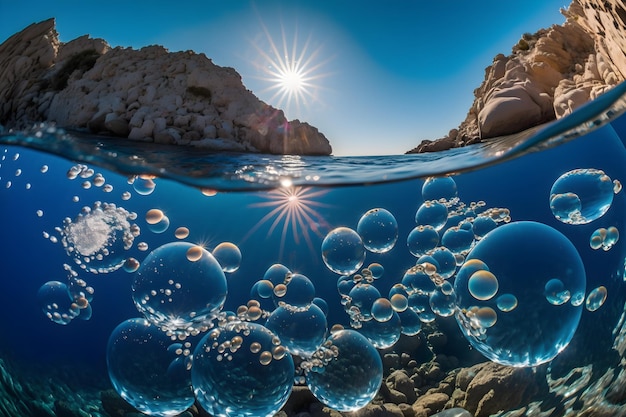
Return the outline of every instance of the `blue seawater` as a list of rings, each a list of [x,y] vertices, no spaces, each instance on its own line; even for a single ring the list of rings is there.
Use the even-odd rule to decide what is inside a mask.
[[[63,410],[100,416],[111,415],[114,400],[135,405],[148,415],[176,415],[194,399],[216,416],[273,415],[286,403],[291,416],[298,412],[287,399],[292,389],[310,390],[321,404],[344,411],[390,400],[376,390],[393,382],[392,371],[403,370],[414,386],[405,401],[411,403],[449,377],[488,360],[508,369],[527,369],[528,395],[509,402],[499,415],[617,415],[626,411],[622,365],[626,348],[625,308],[626,296],[626,200],[621,185],[626,179],[626,116],[622,116],[626,86],[621,86],[556,123],[496,141],[434,154],[369,157],[310,157],[205,153],[178,147],[148,146],[41,126],[22,132],[3,131],[0,135],[0,196],[2,287],[0,294],[0,415],[61,415]],[[446,408],[463,407],[475,414],[477,405],[449,399]],[[428,242],[419,242],[419,232],[428,228]],[[125,373],[123,363],[134,364],[134,373]],[[158,392],[166,380],[167,392]]]

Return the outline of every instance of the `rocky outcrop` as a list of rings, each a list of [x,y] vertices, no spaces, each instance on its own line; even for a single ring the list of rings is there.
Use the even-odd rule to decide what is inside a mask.
[[[408,153],[437,151],[479,142],[484,139],[513,134],[552,120],[564,117],[583,104],[595,98],[626,79],[626,3],[622,0],[573,0],[568,10],[560,10],[567,19],[564,24],[541,30],[534,34],[525,34],[513,48],[510,56],[497,55],[490,66],[486,68],[484,82],[474,91],[475,99],[465,119],[457,129],[452,129],[446,137],[434,141],[426,140]]]
[[[282,111],[267,105],[245,88],[239,75],[234,69],[215,65],[203,54],[197,54],[191,51],[171,53],[161,46],[149,46],[138,50],[109,46],[106,41],[83,36],[66,43],[60,43],[53,18],[30,26],[6,40],[0,47],[0,124],[8,128],[24,128],[41,121],[53,122],[60,126],[117,136],[139,141],[207,147],[212,149],[281,154],[331,154],[331,147],[327,139],[316,128],[298,120],[287,121]]]

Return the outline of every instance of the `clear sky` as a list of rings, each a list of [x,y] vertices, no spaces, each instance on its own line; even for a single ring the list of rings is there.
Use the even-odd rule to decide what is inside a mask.
[[[153,44],[163,45],[171,51],[188,50],[203,52],[218,65],[234,67],[242,76],[245,86],[269,104],[283,109],[289,119],[297,118],[318,127],[330,140],[335,155],[359,155],[400,154],[416,146],[421,140],[441,137],[463,120],[473,101],[473,91],[484,79],[484,69],[498,53],[508,54],[524,32],[529,32],[565,22],[558,9],[569,6],[568,0],[530,0],[515,3],[499,0],[378,1],[358,0],[214,0],[192,1],[135,0],[98,2],[82,0],[0,0],[0,42],[33,22],[55,17],[61,40],[66,42],[85,34],[106,39],[111,45],[138,48]],[[303,86],[293,91],[291,99],[280,91],[279,86],[289,85],[289,74],[284,74],[282,83],[274,79],[286,57],[301,75],[291,83]]]

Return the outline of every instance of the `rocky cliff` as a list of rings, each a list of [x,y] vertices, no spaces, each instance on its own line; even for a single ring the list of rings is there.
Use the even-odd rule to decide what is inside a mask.
[[[467,145],[486,139],[516,133],[543,123],[566,116],[579,106],[596,97],[626,79],[626,6],[624,0],[573,0],[568,10],[560,10],[566,19],[564,24],[541,30],[534,34],[524,34],[508,56],[498,54],[491,65],[486,68],[484,82],[474,91],[475,99],[465,119],[457,129],[452,129],[446,137],[432,141],[427,139],[408,153],[436,151]]]
[[[66,43],[60,42],[53,19],[31,25],[6,40],[0,47],[0,124],[8,128],[23,128],[40,121],[54,122],[59,126],[80,129],[147,142],[200,146],[213,149],[281,154],[326,155],[332,153],[329,141],[315,128],[298,120],[287,121],[282,111],[267,105],[245,88],[239,75],[234,69],[215,65],[203,54],[197,54],[191,51],[171,53],[161,46],[150,46],[138,50],[110,46],[102,39],[92,39],[86,35]]]

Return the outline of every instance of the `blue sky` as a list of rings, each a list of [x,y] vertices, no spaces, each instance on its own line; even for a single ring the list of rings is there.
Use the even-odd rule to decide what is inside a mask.
[[[160,44],[172,51],[191,50],[204,53],[218,65],[234,67],[242,76],[244,84],[265,102],[283,109],[289,119],[297,118],[318,127],[330,140],[336,155],[371,155],[404,153],[422,140],[441,137],[463,120],[473,100],[473,91],[483,80],[485,68],[497,53],[508,54],[522,34],[565,22],[558,9],[569,4],[563,0],[531,0],[516,4],[495,0],[470,2],[461,0],[423,1],[292,0],[240,1],[123,1],[93,2],[81,0],[20,2],[0,0],[0,42],[33,22],[55,17],[61,40],[65,42],[85,34],[106,39],[111,45],[138,48],[152,44]],[[275,44],[281,56],[285,56],[283,45],[287,45],[287,55],[301,57],[302,72],[309,78],[304,100],[287,100],[276,94],[278,84],[271,80],[269,57],[273,57],[271,43]]]

